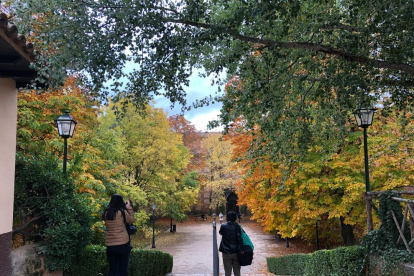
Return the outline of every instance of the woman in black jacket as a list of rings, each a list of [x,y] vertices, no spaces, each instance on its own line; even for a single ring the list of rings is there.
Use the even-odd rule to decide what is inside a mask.
[[[232,270],[233,270],[235,276],[241,276],[240,271],[241,267],[238,260],[237,247],[238,249],[238,240],[236,232],[237,222],[236,224],[237,215],[235,212],[231,211],[227,213],[227,222],[221,225],[219,233],[223,236],[220,244],[219,251],[222,252],[224,268],[225,270],[225,276],[231,276]]]

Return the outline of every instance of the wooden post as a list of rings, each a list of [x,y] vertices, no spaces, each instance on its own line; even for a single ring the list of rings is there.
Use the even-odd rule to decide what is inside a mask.
[[[398,221],[396,217],[394,212],[391,209],[391,213],[394,220],[396,226],[400,234],[400,236],[402,239],[406,247],[408,252],[412,253],[411,249],[410,249],[408,244],[400,227],[398,223]]]
[[[408,204],[407,202],[407,206],[408,206],[410,210],[409,219],[410,224],[411,240],[413,240],[414,238],[414,213],[412,213],[412,212],[414,205],[414,204]]]
[[[373,230],[373,226],[372,211],[372,205],[371,196],[366,195],[366,203],[367,221],[367,232],[369,232]]]
[[[406,221],[407,215],[409,211],[408,208],[408,204],[407,202],[405,209],[404,213],[403,213],[404,215],[401,228],[401,232],[404,233]],[[401,239],[401,237],[400,235],[397,241],[397,245],[398,245]]]

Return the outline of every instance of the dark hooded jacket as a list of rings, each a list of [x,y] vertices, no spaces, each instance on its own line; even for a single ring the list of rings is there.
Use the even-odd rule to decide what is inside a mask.
[[[237,235],[235,226],[236,227],[237,223],[230,221],[221,225],[219,232],[221,236],[222,234],[222,238],[219,249],[220,252],[228,254],[237,253],[238,241]]]

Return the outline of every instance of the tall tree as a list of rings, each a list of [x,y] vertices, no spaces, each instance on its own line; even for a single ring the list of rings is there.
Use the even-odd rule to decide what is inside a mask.
[[[178,115],[174,115],[169,117],[170,126],[173,132],[181,133],[184,145],[191,151],[192,157],[188,166],[188,170],[192,171],[193,170],[199,171],[203,169],[205,165],[205,158],[204,153],[201,148],[201,143],[202,137],[200,131],[197,131],[194,125],[189,121],[184,118],[184,116]]]
[[[236,181],[238,176],[237,171],[233,170],[234,163],[232,161],[233,147],[230,142],[221,140],[221,135],[216,133],[210,133],[202,140],[202,146],[206,153],[207,165],[208,170],[207,177],[204,184],[210,193],[210,209],[215,209],[221,207],[223,202],[226,200],[225,195],[225,190],[228,189],[233,190],[236,186]]]
[[[97,103],[92,100],[88,90],[75,84],[76,79],[73,75],[67,79],[63,87],[59,89],[52,89],[46,93],[33,90],[24,91],[18,95],[18,116],[15,199],[14,214],[14,234],[46,239],[48,256],[60,260],[52,264],[48,261],[54,268],[61,268],[71,262],[71,258],[77,254],[68,253],[80,243],[86,244],[90,239],[91,227],[98,232],[102,229],[102,221],[98,213],[101,208],[101,203],[106,201],[109,186],[116,185],[117,173],[116,165],[111,167],[100,155],[99,142],[96,138],[96,130],[99,124],[97,119],[98,113]],[[68,140],[68,170],[67,177],[62,175],[62,163],[63,141],[54,125],[54,119],[61,115],[64,109],[69,109],[71,113],[78,122],[74,137]],[[51,244],[56,244],[56,240],[60,240],[60,251],[56,252]],[[62,258],[62,249],[68,254],[69,258]],[[72,229],[73,233],[69,236],[66,229]],[[82,214],[78,214],[78,210],[83,208]],[[62,235],[67,238],[61,239]]]
[[[195,68],[204,67],[206,75],[214,74],[218,83],[221,71],[226,70],[230,76],[237,76],[242,82],[242,89],[228,90],[226,96],[215,99],[223,101],[221,121],[229,128],[238,116],[244,116],[248,127],[259,125],[275,152],[272,159],[295,158],[297,154],[306,155],[308,143],[317,141],[328,152],[335,152],[346,135],[344,126],[347,116],[361,103],[374,103],[385,95],[391,95],[388,102],[403,107],[412,100],[414,68],[413,64],[414,52],[411,46],[414,35],[413,1],[380,0],[376,1],[346,0],[243,1],[231,0],[198,1],[186,0],[139,1],[89,0],[75,2],[64,0],[20,0],[14,2],[13,11],[17,16],[13,19],[24,33],[32,32],[42,43],[38,45],[42,54],[37,57],[37,67],[44,76],[51,77],[58,83],[65,74],[65,70],[87,71],[94,89],[100,89],[107,79],[114,78],[116,86],[126,62],[135,62],[138,68],[129,75],[126,97],[141,107],[155,95],[165,94],[174,103],[178,102],[186,104],[184,86],[189,84],[189,77]],[[300,152],[291,152],[290,143],[300,143],[305,145]],[[265,155],[264,150],[259,148],[257,153]]]
[[[323,158],[323,152],[319,146],[314,146],[309,149],[308,157],[302,162],[295,161],[288,171],[281,163],[275,163],[271,161],[270,154],[260,159],[254,158],[250,153],[257,144],[249,131],[238,131],[230,133],[230,138],[234,146],[234,156],[239,162],[244,177],[239,183],[239,196],[240,204],[246,204],[252,211],[253,215],[264,227],[266,231],[277,231],[284,236],[290,237],[299,236],[312,242],[315,232],[315,222],[319,223],[322,238],[328,242],[337,242],[341,232],[343,243],[350,244],[355,242],[355,236],[363,233],[354,233],[354,229],[365,229],[366,225],[364,169],[363,137],[361,132],[352,124],[347,123],[348,133],[345,145],[327,159]],[[413,136],[413,126],[414,120],[412,109],[408,112],[401,112],[395,109],[390,112],[380,108],[373,125],[369,130],[369,145],[371,177],[371,190],[384,190],[400,188],[414,183],[412,166],[413,162],[411,140]],[[244,123],[241,119],[235,123],[240,129],[244,129]],[[265,144],[260,146],[266,147],[269,145]]]
[[[121,163],[125,168],[126,184],[131,185],[134,192],[141,195],[144,201],[138,202],[140,207],[147,207],[155,203],[162,214],[170,215],[177,219],[182,218],[183,214],[194,204],[198,189],[198,185],[187,185],[185,179],[189,177],[187,167],[191,156],[184,144],[180,133],[171,131],[169,119],[162,109],[147,105],[145,111],[145,115],[141,115],[132,104],[125,105],[111,102],[104,109],[101,121],[107,128],[107,132],[112,133],[106,140],[110,141],[113,136],[122,137],[121,146],[122,155],[117,156],[110,152],[113,160]],[[123,116],[116,116],[123,109]]]

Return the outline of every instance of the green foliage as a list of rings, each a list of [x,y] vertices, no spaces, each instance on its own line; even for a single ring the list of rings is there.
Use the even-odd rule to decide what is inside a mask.
[[[330,261],[334,274],[330,275],[359,275],[363,272],[364,268],[366,262],[364,249],[359,246],[352,246],[350,247],[340,247],[333,250],[330,254]]]
[[[67,269],[74,261],[85,246],[90,243],[92,235],[91,227],[93,222],[92,212],[89,206],[89,201],[82,195],[76,194],[73,180],[62,175],[58,165],[58,160],[52,156],[42,159],[28,157],[17,155],[16,164],[15,197],[15,218],[18,218],[19,211],[25,211],[30,210],[32,223],[25,226],[35,230],[29,233],[29,237],[40,238],[44,241],[44,245],[40,247],[40,252],[46,254],[46,266],[52,270]]]
[[[183,219],[185,211],[189,211],[191,206],[196,203],[198,188],[195,172],[185,173],[191,156],[188,149],[184,146],[181,134],[172,132],[166,114],[163,110],[149,105],[145,106],[146,116],[142,116],[132,104],[124,105],[120,103],[115,103],[111,101],[108,106],[102,107],[102,115],[99,120],[104,133],[108,133],[109,138],[99,136],[102,141],[102,151],[112,162],[122,164],[124,176],[122,180],[125,184],[120,187],[115,186],[111,192],[115,193],[121,187],[125,192],[117,192],[132,200],[143,211],[136,215],[138,227],[143,226],[142,222],[146,221],[148,217],[145,213],[148,206],[156,202],[158,214],[171,216],[175,219]],[[110,145],[120,154],[113,154],[111,150],[104,149],[105,143]],[[124,113],[123,117],[115,116],[121,109]]]
[[[183,179],[183,184],[186,186],[194,188],[198,187],[199,181],[197,180],[199,176],[197,171],[190,171],[192,172],[188,172]]]
[[[380,195],[379,199],[379,203],[378,215],[381,221],[381,227],[368,233],[364,238],[362,242],[362,246],[366,248],[369,254],[377,254],[382,255],[389,250],[394,249],[404,249],[405,247],[402,241],[397,246],[396,241],[400,235],[398,230],[392,217],[391,210],[394,212],[400,226],[403,219],[402,209],[400,203],[392,199],[392,197],[400,197],[398,194],[388,191]],[[406,239],[409,239],[409,228],[407,223],[405,230],[405,235]]]
[[[343,127],[350,119],[351,113],[362,101],[373,102],[383,99],[383,95],[390,95],[388,106],[395,104],[403,108],[412,101],[413,66],[414,52],[412,48],[414,18],[411,12],[414,8],[413,1],[380,0],[376,1],[344,0],[340,1],[299,0],[295,1],[220,0],[212,1],[125,1],[120,4],[117,0],[78,1],[75,6],[71,0],[19,0],[14,2],[11,14],[20,31],[27,35],[33,33],[36,45],[41,53],[36,60],[36,67],[42,76],[60,83],[68,71],[86,72],[90,79],[90,85],[97,91],[110,79],[114,80],[114,90],[102,89],[102,95],[119,92],[121,76],[129,77],[125,93],[121,95],[141,108],[157,95],[164,94],[174,103],[186,104],[185,87],[195,69],[204,68],[203,76],[216,76],[212,83],[221,83],[222,71],[240,79],[242,88],[227,91],[226,95],[208,98],[195,104],[199,106],[218,100],[223,102],[221,121],[229,127],[240,116],[246,119],[247,128],[253,129],[257,124],[271,141],[270,146],[258,149],[262,155],[271,154],[273,159],[286,157],[287,161],[299,154],[305,154],[310,142],[318,142],[326,153],[335,152],[345,134]],[[129,74],[122,71],[126,63],[133,61],[138,67]],[[109,17],[113,20],[101,23]],[[269,154],[268,148],[275,149]]]
[[[362,275],[365,265],[366,260],[363,247],[358,246],[353,246],[349,247],[341,247],[331,250],[322,250],[314,252],[311,256],[310,260],[306,265],[306,269],[305,274],[315,276],[329,276],[333,275],[340,276],[347,276],[345,275],[353,276]]]
[[[414,256],[407,251],[402,239],[398,245],[395,243],[400,235],[391,214],[391,209],[394,213],[400,226],[404,217],[400,203],[392,199],[392,197],[401,197],[401,196],[390,191],[388,191],[380,195],[379,199],[379,203],[378,215],[381,221],[381,227],[370,232],[364,237],[361,244],[366,249],[366,254],[378,257],[382,261],[379,263],[370,265],[380,265],[383,275],[389,275],[398,271],[398,266],[402,263],[414,261]],[[407,223],[404,233],[406,239],[410,241],[410,231]]]
[[[173,263],[173,259],[171,255],[157,250],[137,250],[133,249],[131,254],[130,273],[135,276],[145,276],[147,275],[162,276],[172,271]]]
[[[334,153],[327,156],[319,146],[310,146],[308,157],[303,162],[293,161],[290,167],[283,166],[283,163],[277,162],[272,163],[270,158],[257,159],[249,153],[258,146],[255,139],[258,134],[252,136],[252,131],[246,131],[242,134],[230,132],[230,136],[235,147],[235,156],[242,171],[243,178],[238,189],[239,204],[247,204],[252,211],[254,219],[258,220],[264,227],[266,231],[276,231],[284,237],[293,235],[298,236],[310,242],[315,240],[315,222],[318,222],[320,229],[319,236],[324,243],[336,244],[342,240],[349,245],[356,239],[361,238],[364,231],[358,231],[366,228],[366,208],[365,200],[360,196],[365,192],[364,175],[364,153],[363,132],[355,128],[354,124],[348,124],[347,131],[346,143]],[[370,126],[368,142],[370,167],[372,180],[370,184],[373,191],[383,191],[391,189],[399,189],[403,186],[410,186],[414,184],[414,170],[412,154],[413,125],[414,119],[412,114],[404,113],[394,109],[388,116],[383,115],[384,109],[379,109],[375,116],[374,124]],[[389,217],[391,228],[385,232],[398,236],[392,217]],[[399,119],[411,122],[405,131],[402,127]],[[399,210],[399,203],[391,202]],[[271,151],[271,144],[266,146]],[[401,224],[401,213],[398,217]],[[354,238],[351,230],[358,230],[354,232]],[[242,120],[239,127],[243,127]],[[373,221],[377,219],[376,213]]]
[[[379,275],[384,276],[391,276],[389,275],[396,276],[405,276],[404,272],[401,271],[401,265],[405,263],[410,263],[414,262],[414,257],[412,253],[410,253],[406,250],[402,250],[394,248],[391,248],[379,253],[369,255],[369,271],[379,271]]]
[[[129,275],[138,276],[162,276],[172,271],[173,263],[173,257],[169,254],[156,250],[142,250],[132,249],[130,258]],[[71,268],[69,274],[71,276],[87,275],[90,276],[107,275],[108,271],[108,264],[106,256],[106,246],[91,245],[86,247],[85,252]]]
[[[273,273],[277,275],[304,275],[305,273],[306,264],[311,258],[310,254],[292,254],[276,258],[272,257],[267,257],[267,263],[268,271]]]
[[[395,224],[391,211],[395,214],[397,220],[399,225],[402,226],[403,217],[402,208],[400,203],[392,199],[392,197],[396,197],[401,198],[401,196],[397,194],[390,191],[387,191],[379,196],[379,203],[378,216],[382,224],[380,229],[380,233],[383,239],[383,242],[390,245],[396,245],[396,241],[400,235],[400,234]],[[405,230],[405,238],[408,239],[410,234],[408,224]],[[399,245],[403,244],[402,240]]]
[[[333,267],[332,264],[330,260],[331,250],[321,250],[314,252],[310,257],[306,265],[305,273],[306,275],[319,276],[328,276],[333,274],[329,274],[333,271]]]
[[[82,255],[80,255],[78,259],[71,266],[67,274],[70,276],[88,275],[89,276],[98,276],[107,275],[109,270],[106,254],[106,247],[97,245],[88,245]]]
[[[362,275],[365,265],[365,260],[364,249],[359,246],[353,246],[349,247],[341,247],[330,250],[320,250],[310,254],[295,254],[274,258],[267,258],[268,270],[277,275],[297,275],[320,276],[355,276]]]

